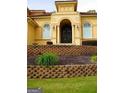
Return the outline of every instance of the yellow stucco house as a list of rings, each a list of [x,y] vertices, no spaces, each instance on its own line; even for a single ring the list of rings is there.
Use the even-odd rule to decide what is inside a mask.
[[[78,1],[76,0],[57,0],[56,2],[55,0],[56,11],[54,12],[47,12],[44,10],[27,10],[27,15],[28,35],[28,45],[32,45],[32,44],[36,43],[40,45],[46,45],[48,41],[49,42],[52,42],[54,46],[55,45],[76,45],[81,45],[83,41],[90,40],[97,40],[97,13],[94,11],[82,12],[78,12],[77,9]]]

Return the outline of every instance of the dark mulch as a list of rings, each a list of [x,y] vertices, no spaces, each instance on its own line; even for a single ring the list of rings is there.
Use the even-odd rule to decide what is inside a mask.
[[[60,56],[59,59],[59,65],[69,65],[82,64],[93,64],[95,63],[90,61],[90,56]],[[36,57],[34,56],[30,57],[28,57],[27,60],[27,64],[30,65],[36,65],[35,60]]]
[[[78,64],[89,64],[94,63],[90,61],[90,56],[72,56],[74,57],[70,56],[62,56],[58,59],[60,60],[60,65],[64,65],[69,64],[69,65]]]

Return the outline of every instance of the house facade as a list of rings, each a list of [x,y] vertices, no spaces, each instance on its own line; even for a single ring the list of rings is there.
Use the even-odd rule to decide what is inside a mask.
[[[44,10],[30,10],[28,9],[27,13],[28,23],[27,21],[28,29],[28,41],[28,45],[33,45],[31,44],[36,43],[39,45],[46,45],[48,41],[53,43],[53,45],[74,45],[81,45],[83,41],[97,40],[97,13],[94,11],[82,12],[78,12],[77,9],[78,1],[76,0],[57,0],[56,2],[55,0],[56,11],[54,12],[47,12]]]

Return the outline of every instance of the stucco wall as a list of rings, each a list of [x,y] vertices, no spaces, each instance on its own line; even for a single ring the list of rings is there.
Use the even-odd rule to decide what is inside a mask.
[[[96,39],[97,37],[97,17],[95,16],[82,16],[81,19],[81,26],[82,30],[81,28],[82,32],[83,32],[83,24],[86,22],[90,23],[92,27],[92,31],[93,39]],[[83,33],[82,34],[82,39],[83,37]]]
[[[27,43],[28,45],[32,45],[33,42],[34,44],[35,34],[35,26],[29,22],[27,24],[28,28],[26,29],[28,29],[27,36]]]
[[[45,43],[48,41],[50,40],[48,39],[44,39],[43,36],[43,28],[45,24],[49,24],[51,27],[51,17],[49,16],[44,16],[42,17],[34,20],[38,23],[39,27],[36,28],[35,37],[35,42],[41,45],[47,44]]]
[[[62,11],[67,12],[73,12],[74,10],[74,4],[67,4],[65,5],[59,5],[58,7],[58,11],[60,12],[64,12]]]
[[[63,12],[59,13],[54,13],[50,16],[41,16],[40,18],[36,18],[35,20],[38,24],[40,26],[35,29],[33,25],[32,24],[28,24],[28,32],[29,30],[28,37],[28,45],[32,44],[34,42],[38,43],[40,45],[46,45],[47,40],[48,41],[52,41],[54,45],[55,44],[58,44],[58,36],[57,38],[58,32],[58,28],[56,28],[61,26],[60,25],[60,24],[62,20],[66,19],[70,20],[71,24],[73,28],[72,29],[72,34],[74,31],[74,36],[72,36],[72,38],[74,37],[73,44],[78,45],[80,45],[82,41],[83,39],[84,41],[83,34],[83,25],[85,22],[89,22],[91,24],[92,28],[92,32],[93,38],[90,39],[90,40],[94,39],[93,40],[97,38],[97,20],[96,16],[82,16],[77,12],[70,12],[72,13],[66,12]],[[44,39],[43,36],[43,28],[45,24],[49,24],[50,26],[51,35],[51,39]],[[59,32],[60,32],[60,28],[59,28]],[[59,37],[60,39],[60,35],[59,33]]]

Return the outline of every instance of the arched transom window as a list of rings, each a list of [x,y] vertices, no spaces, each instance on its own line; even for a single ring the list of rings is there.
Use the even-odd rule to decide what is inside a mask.
[[[50,39],[51,37],[50,25],[49,24],[45,24],[43,28],[43,39]]]
[[[92,38],[92,29],[91,24],[87,22],[88,23],[83,24],[83,38]]]

